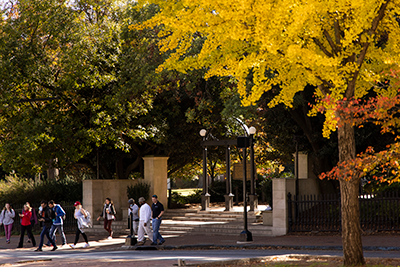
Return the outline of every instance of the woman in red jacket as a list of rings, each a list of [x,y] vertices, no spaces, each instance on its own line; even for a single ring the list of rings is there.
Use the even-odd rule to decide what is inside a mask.
[[[32,208],[28,205],[30,204],[25,204],[21,215],[20,213],[19,215],[21,219],[21,233],[20,240],[19,244],[17,248],[21,248],[23,247],[23,243],[25,231],[26,229],[28,237],[33,241],[32,242],[33,247],[37,246],[36,245],[36,242],[34,237],[32,233],[32,227],[31,223],[32,211],[31,213]]]

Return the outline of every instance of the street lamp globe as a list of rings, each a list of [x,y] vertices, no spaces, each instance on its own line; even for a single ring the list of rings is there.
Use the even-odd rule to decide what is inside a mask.
[[[256,128],[252,126],[249,128],[249,132],[252,136],[253,135],[256,133]]]
[[[205,129],[201,129],[200,132],[200,136],[205,137],[207,132]]]

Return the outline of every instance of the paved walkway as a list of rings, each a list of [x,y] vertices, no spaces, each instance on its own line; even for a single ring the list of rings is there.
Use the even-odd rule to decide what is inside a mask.
[[[272,246],[276,247],[278,246],[298,248],[306,248],[310,249],[314,247],[316,249],[328,249],[334,247],[340,247],[342,243],[340,236],[335,236],[295,235],[289,235],[278,237],[263,237],[253,236],[253,242],[247,244],[249,245],[266,246],[264,247]],[[166,241],[164,245],[166,249],[173,246],[231,246],[243,245],[243,243],[238,243],[239,239],[239,232],[237,236],[223,236],[199,235],[165,236]],[[371,250],[384,250],[382,249],[400,250],[400,233],[395,233],[384,235],[375,235],[363,236],[362,239],[364,248]],[[116,237],[112,240],[107,240],[106,235],[89,236],[89,240],[92,249],[102,250],[107,249],[119,249],[125,242],[125,236]],[[10,244],[6,244],[4,235],[0,239],[0,250],[5,249],[15,249],[19,241],[19,236],[12,236]],[[68,234],[67,239],[69,244],[73,242],[75,235]],[[24,250],[32,249],[31,243],[24,243]],[[79,246],[83,246],[83,240],[81,236]],[[39,243],[39,236],[35,236],[37,243]],[[61,249],[70,249],[68,246]],[[60,238],[58,238],[58,243],[60,243]],[[149,240],[146,245],[150,244]]]
[[[303,253],[320,253],[330,255],[341,255],[341,237],[337,235],[290,235],[279,237],[265,237],[253,236],[254,241],[250,243],[238,243],[239,239],[239,232],[237,236],[186,235],[178,236],[164,236],[167,242],[159,249],[163,249],[167,256],[169,252],[173,254],[164,258],[147,260],[139,257],[140,253],[153,253],[142,251],[123,251],[122,247],[125,243],[125,236],[116,237],[111,240],[106,240],[106,231],[103,235],[89,236],[90,248],[86,249],[82,248],[84,244],[81,236],[78,249],[72,250],[69,246],[65,246],[59,249],[56,254],[50,251],[52,247],[44,247],[44,252],[33,252],[34,249],[30,243],[24,243],[25,248],[21,249],[16,249],[19,241],[19,236],[12,236],[11,240],[11,244],[6,244],[4,236],[0,237],[0,265],[10,263],[15,264],[19,261],[23,260],[34,259],[36,262],[20,262],[15,266],[76,266],[78,262],[72,259],[80,254],[80,258],[84,259],[86,255],[92,259],[87,258],[78,264],[82,266],[105,266],[110,263],[116,266],[159,266],[161,267],[170,266],[177,261],[177,256],[182,250],[175,249],[200,249],[205,252],[208,249],[212,249],[218,254],[228,250],[235,249],[239,251],[249,248],[257,249],[266,255],[286,253],[290,251],[294,254]],[[391,257],[400,258],[400,233],[391,233],[393,234],[363,236],[363,244],[366,256],[387,255],[384,257]],[[109,261],[93,258],[97,255],[101,255],[105,255],[124,253],[131,255],[124,258],[116,258]],[[67,237],[69,244],[74,241],[74,235],[69,234]],[[195,257],[190,262],[194,263],[197,261]],[[40,236],[35,236],[38,244]],[[161,253],[161,251],[154,251],[154,253]],[[58,236],[58,244],[61,240]],[[55,257],[51,262],[48,260]]]
[[[276,237],[260,237],[254,236],[252,244],[270,246],[311,246],[342,246],[341,236],[315,236],[293,235],[286,235],[288,236]],[[167,241],[165,245],[177,246],[182,245],[210,244],[218,246],[219,245],[237,245],[239,240],[239,232],[238,237],[232,236],[217,236],[195,235],[190,235],[178,237],[173,237],[166,239]],[[383,235],[363,236],[362,238],[364,247],[398,247],[400,250],[400,235]]]

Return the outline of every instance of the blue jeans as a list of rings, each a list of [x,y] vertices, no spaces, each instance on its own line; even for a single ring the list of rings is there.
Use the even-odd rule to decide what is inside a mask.
[[[44,223],[42,231],[40,235],[40,238],[39,249],[42,249],[44,241],[44,237],[46,236],[50,241],[53,246],[56,247],[56,245],[54,241],[50,236],[50,227],[47,227]]]
[[[160,224],[161,226],[162,219],[152,219],[152,223],[153,237],[153,243],[157,243],[157,240],[161,241],[159,242],[163,242],[165,241],[159,232]]]
[[[61,236],[62,244],[63,245],[67,244],[66,243],[66,238],[63,229],[63,225],[54,225],[54,223],[51,227],[50,231],[50,235],[53,240],[56,241],[56,234],[57,230],[58,230]],[[50,243],[50,240],[48,240],[47,244],[49,247]]]

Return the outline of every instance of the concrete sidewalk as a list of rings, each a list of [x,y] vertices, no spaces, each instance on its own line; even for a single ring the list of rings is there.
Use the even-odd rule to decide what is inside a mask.
[[[88,238],[90,246],[88,249],[93,250],[106,250],[117,249],[121,247],[121,245],[125,243],[125,236],[121,238],[120,237],[116,237],[111,240],[107,240],[107,234],[106,231],[104,235],[88,235]],[[6,240],[4,236],[0,236],[0,254],[2,249],[16,249],[19,243],[20,236],[12,235],[10,244],[6,244]],[[61,238],[57,233],[57,242],[58,248],[63,250],[68,249],[73,249],[68,246],[74,243],[75,238],[75,234],[66,234],[67,244],[66,246],[61,247]],[[38,247],[33,247],[31,243],[27,243],[27,237],[25,234],[25,241],[21,250],[34,250]],[[82,236],[80,236],[77,246],[77,249],[82,249],[83,245],[85,244]],[[35,234],[36,245],[38,246],[40,241],[40,236]],[[51,250],[52,247],[48,247],[44,245],[42,250]],[[45,236],[44,243],[45,244],[47,243],[47,239]]]
[[[261,248],[263,247],[273,249],[279,248],[294,249],[335,249],[342,250],[342,241],[340,236],[318,236],[296,235],[291,235],[276,237],[261,237],[253,236],[253,242],[243,243],[244,242],[238,243],[239,237],[231,236],[217,236],[195,235],[189,235],[185,236],[175,237],[168,238],[164,245],[164,249],[181,248],[199,248],[203,247],[230,248],[236,247]],[[392,235],[377,235],[363,236],[362,239],[364,250],[400,250],[400,234],[396,234]]]
[[[253,236],[253,242],[245,243],[237,243],[240,240],[238,232],[238,236],[224,236],[218,235],[214,236],[208,235],[195,235],[191,234],[178,236],[164,236],[166,241],[163,246],[158,247],[161,249],[192,249],[213,248],[217,249],[236,248],[246,247],[251,248],[278,249],[282,248],[289,249],[319,249],[323,250],[330,249],[334,249],[341,250],[342,243],[340,235],[289,235],[277,237],[263,237]],[[365,250],[396,250],[400,251],[400,233],[392,233],[394,234],[376,235],[370,235],[362,237],[363,246]],[[110,240],[106,240],[107,235],[106,231],[104,235],[89,235],[90,250],[119,250],[125,243],[125,236],[117,236]],[[10,244],[7,244],[4,236],[0,237],[0,250],[5,249],[16,249],[19,241],[19,236],[12,236]],[[67,234],[67,240],[68,244],[72,244],[75,238],[75,234]],[[33,249],[31,243],[24,243],[24,249]],[[77,247],[80,248],[84,245],[82,236],[80,239]],[[59,235],[57,235],[57,242],[59,246],[61,242]],[[36,242],[39,243],[40,237],[36,235]],[[70,249],[69,246],[65,246],[61,249]],[[151,241],[147,241],[145,245],[149,246]],[[45,251],[51,249],[44,246]],[[44,241],[47,242],[47,237]]]

